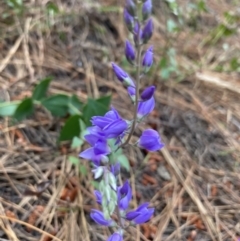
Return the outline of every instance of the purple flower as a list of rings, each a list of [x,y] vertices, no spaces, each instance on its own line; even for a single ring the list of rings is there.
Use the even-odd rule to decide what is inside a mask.
[[[133,31],[134,25],[134,18],[130,15],[126,9],[124,9],[124,20],[127,27],[129,31]]]
[[[141,94],[141,100],[144,101],[148,100],[153,97],[155,89],[155,86],[150,86],[146,88]]]
[[[133,47],[129,41],[127,40],[126,39],[125,50],[125,55],[126,57],[129,62],[130,63],[132,64],[135,59],[135,51]]]
[[[102,195],[100,191],[96,190],[94,190],[94,194],[96,198],[96,202],[101,205],[102,201]]]
[[[81,152],[79,156],[82,158],[93,161],[94,164],[99,165],[101,161],[102,160],[106,160],[106,154],[107,156],[110,152],[111,151],[108,145],[106,140],[98,140],[94,145],[94,147],[91,147],[82,152]]]
[[[129,86],[127,89],[129,96],[134,103],[135,101],[136,92],[135,87]]]
[[[141,38],[142,38],[143,43],[147,43],[149,39],[150,39],[153,33],[153,24],[152,19],[149,19],[143,29]]]
[[[148,72],[148,71],[152,65],[153,63],[153,46],[150,46],[146,51],[143,57],[142,64],[143,68],[144,66],[144,71],[145,73]]]
[[[150,0],[146,0],[143,5],[142,8],[142,12],[143,20],[145,20],[151,15],[152,9],[152,1]]]
[[[90,214],[91,217],[97,224],[105,226],[109,226],[111,225],[113,221],[110,219],[111,220],[106,220],[104,217],[103,213],[101,211],[94,209],[93,208]]]
[[[97,126],[102,129],[114,121],[119,119],[121,118],[116,109],[112,108],[113,109],[109,111],[103,116],[95,116],[91,118],[91,120],[92,124]],[[98,134],[100,132],[99,130]]]
[[[122,134],[128,127],[128,125],[126,121],[121,119],[117,120],[116,120],[111,123],[104,128],[103,130],[107,138],[116,138]]]
[[[138,142],[138,146],[141,148],[143,148],[149,151],[155,151],[159,150],[164,147],[164,145],[161,141],[160,137],[157,131],[150,129],[146,129],[148,130],[144,130]]]
[[[141,224],[146,222],[150,219],[154,212],[154,208],[148,208],[149,203],[145,203],[141,205],[136,209],[136,210],[128,212],[126,215],[126,219],[130,221],[132,221],[136,224]]]
[[[136,13],[136,6],[133,0],[126,0],[126,4],[125,7],[129,14],[134,17]]]
[[[143,102],[139,102],[138,107],[137,118],[140,119],[141,119],[146,116],[154,109],[155,103],[154,97],[152,97],[148,100]]]
[[[118,79],[119,80],[126,86],[133,86],[134,84],[133,82],[127,73],[121,68],[117,65],[113,63],[112,62],[112,67],[115,74]]]
[[[123,186],[118,189],[118,205],[120,209],[125,210],[128,208],[129,203],[132,198],[132,191],[128,181],[126,181]]]
[[[107,241],[122,241],[123,239],[122,235],[120,235],[120,234],[116,232],[117,233],[112,234],[108,239]]]

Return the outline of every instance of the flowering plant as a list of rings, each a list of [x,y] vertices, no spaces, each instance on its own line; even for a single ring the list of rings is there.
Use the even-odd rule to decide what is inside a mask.
[[[130,225],[142,224],[148,221],[154,213],[154,208],[149,207],[149,203],[144,203],[134,210],[128,211],[129,204],[132,198],[132,190],[129,182],[127,181],[122,185],[118,184],[117,177],[120,172],[120,164],[115,158],[114,154],[118,149],[128,145],[136,128],[148,115],[154,109],[155,103],[154,96],[155,86],[148,86],[140,95],[139,91],[140,87],[140,79],[151,67],[153,63],[153,46],[148,47],[142,58],[142,46],[146,44],[153,34],[153,23],[150,17],[152,9],[152,4],[151,0],[140,1],[126,0],[124,12],[124,20],[128,29],[133,35],[134,45],[127,39],[125,49],[125,54],[128,62],[134,66],[137,72],[135,82],[118,64],[112,63],[113,70],[117,78],[125,86],[134,106],[134,115],[132,120],[126,120],[121,117],[116,109],[112,108],[103,116],[95,116],[91,118],[92,126],[87,129],[88,133],[84,139],[89,143],[91,147],[80,153],[80,157],[92,161],[94,178],[99,180],[99,190],[95,190],[96,202],[101,205],[103,211],[92,209],[90,216],[99,225],[115,227],[115,231],[108,239],[108,241],[119,241],[123,240],[124,230]],[[150,129],[143,131],[139,139],[134,145],[150,151],[156,151],[160,149],[164,146],[157,131]],[[113,214],[118,217],[113,220]]]

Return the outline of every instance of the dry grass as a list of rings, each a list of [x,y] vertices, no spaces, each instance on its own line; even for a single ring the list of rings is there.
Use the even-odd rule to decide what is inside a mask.
[[[158,241],[177,240],[199,241],[216,240],[220,241],[235,240],[240,236],[240,173],[240,88],[239,73],[232,71],[216,72],[217,66],[227,68],[229,61],[240,53],[239,31],[231,37],[220,39],[210,33],[218,24],[225,23],[224,11],[236,11],[233,2],[225,1],[209,0],[207,4],[209,11],[198,16],[198,28],[193,31],[191,27],[186,27],[178,34],[167,34],[164,20],[171,16],[164,3],[156,1],[154,13],[155,33],[151,42],[155,46],[155,62],[158,62],[168,46],[174,47],[177,52],[176,56],[181,74],[181,81],[177,83],[175,75],[166,81],[162,81],[157,66],[145,82],[158,85],[156,111],[150,116],[148,124],[160,132],[166,146],[161,153],[144,153],[137,150],[126,150],[132,165],[131,179],[134,195],[132,206],[136,207],[137,203],[151,199],[151,205],[156,208],[156,213],[149,223],[126,231],[126,240]],[[90,96],[96,97],[112,92],[114,106],[127,118],[131,118],[132,110],[125,107],[131,105],[125,92],[120,84],[113,80],[113,76],[110,66],[111,61],[121,62],[123,52],[123,42],[127,35],[122,19],[122,7],[113,0],[89,1],[51,1],[58,6],[59,11],[54,17],[46,12],[49,1],[25,1],[26,11],[22,16],[16,14],[4,3],[0,2],[0,16],[9,12],[9,17],[0,19],[1,42],[0,40],[0,100],[19,100],[30,95],[35,84],[42,78],[49,75],[55,76],[49,93],[73,93],[83,100]],[[0,237],[6,240],[35,240],[48,241],[105,240],[111,231],[95,225],[89,218],[89,210],[96,206],[93,195],[92,177],[88,164],[83,162],[89,173],[84,177],[68,160],[69,155],[77,155],[80,150],[72,151],[67,144],[57,147],[56,139],[63,122],[39,110],[29,119],[17,124],[6,118],[0,120]],[[25,196],[26,192],[37,192],[40,184],[48,184],[40,195]],[[228,44],[229,48],[223,51],[222,44]],[[146,159],[139,170],[138,163]],[[185,1],[179,1],[181,6],[185,8]]]

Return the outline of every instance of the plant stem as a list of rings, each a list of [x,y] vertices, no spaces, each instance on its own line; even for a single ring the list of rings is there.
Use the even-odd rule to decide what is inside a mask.
[[[116,208],[117,210],[117,215],[119,224],[122,229],[124,229],[124,224],[122,218],[121,219],[120,208],[119,209],[118,204]]]
[[[127,139],[118,149],[127,145],[129,142],[134,132],[136,126],[137,120],[137,115],[138,107],[139,97],[140,81],[141,57],[141,51],[140,36],[140,32],[141,30],[139,20],[137,20],[137,23],[139,26],[137,37],[137,42],[136,46],[137,50],[137,56],[136,60],[137,64],[136,85],[136,89],[134,114],[133,121],[130,132]]]

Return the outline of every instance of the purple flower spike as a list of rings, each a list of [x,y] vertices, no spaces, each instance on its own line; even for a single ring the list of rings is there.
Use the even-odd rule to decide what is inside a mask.
[[[152,1],[150,0],[146,0],[143,5],[142,8],[143,21],[144,20],[145,20],[151,15],[152,9]]]
[[[124,17],[123,15],[125,23],[129,31],[132,32],[134,27],[134,18],[130,15],[126,9],[124,9]]]
[[[96,190],[94,190],[94,194],[96,198],[96,202],[101,205],[102,201],[102,195],[100,191]]]
[[[147,87],[141,94],[141,99],[142,101],[146,101],[153,97],[155,89],[155,86],[149,86],[151,87]]]
[[[133,64],[133,63],[135,59],[135,51],[133,47],[129,41],[127,39],[125,46],[125,54],[127,59],[129,63]]]
[[[120,119],[118,120],[117,120],[113,122],[104,128],[103,130],[107,138],[116,138],[120,136],[128,127],[127,122],[124,120]]]
[[[144,67],[144,71],[146,74],[151,67],[153,63],[153,46],[150,46],[146,51],[143,57],[142,64],[142,66]]]
[[[122,241],[123,239],[122,235],[119,234],[119,233],[115,233],[113,234],[109,237],[107,241]]]
[[[105,226],[109,226],[111,225],[113,221],[110,219],[111,220],[106,220],[104,217],[103,213],[101,211],[94,209],[93,208],[90,214],[91,217],[97,224]]]
[[[126,215],[126,219],[130,221],[132,221],[136,224],[141,224],[146,222],[150,219],[154,212],[154,208],[148,208],[149,203],[145,203],[141,205],[136,209],[136,210],[128,212]]]
[[[131,16],[134,17],[135,17],[136,13],[136,6],[133,0],[126,0],[126,9]]]
[[[155,102],[154,97],[151,97],[149,100],[142,102],[139,103],[138,106],[137,118],[140,119],[141,119],[149,114],[153,110],[155,106]]]
[[[133,82],[127,73],[121,68],[117,65],[113,63],[112,62],[112,67],[115,74],[119,81],[120,80],[125,86],[129,87],[127,86],[134,86],[134,83]]]
[[[141,38],[142,38],[143,43],[147,43],[149,39],[150,39],[153,33],[153,24],[152,19],[149,19],[143,29]]]
[[[150,129],[146,129],[148,130],[144,130],[138,142],[138,146],[141,148],[145,149],[149,151],[155,151],[159,150],[164,147],[164,145],[161,141],[160,137],[157,131]]]
[[[128,181],[127,180],[121,188],[119,188],[118,193],[118,205],[120,209],[125,210],[128,208],[129,203],[132,198],[132,191]]]

